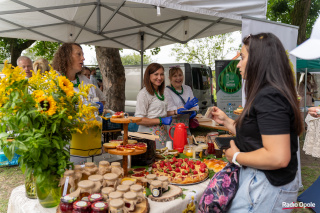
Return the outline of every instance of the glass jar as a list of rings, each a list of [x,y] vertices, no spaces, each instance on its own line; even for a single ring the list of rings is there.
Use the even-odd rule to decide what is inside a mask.
[[[188,157],[192,157],[193,155],[193,145],[186,145],[185,144],[183,153]]]
[[[111,192],[109,195],[109,201],[116,199],[121,199],[122,197],[122,193],[115,191],[116,192]]]
[[[146,176],[147,182],[147,188],[150,188],[150,185],[152,181],[156,180],[157,176],[154,174],[149,174]]]
[[[61,192],[62,196],[64,196],[71,193],[72,192],[76,190],[75,177],[75,172],[73,170],[69,170],[64,172],[64,177],[60,179]]]
[[[211,132],[207,134],[207,138],[208,148],[207,153],[210,154],[215,154],[214,139],[215,141],[215,138],[220,134],[217,132]]]
[[[65,196],[60,199],[59,209],[60,207],[60,212],[63,213],[72,213],[73,208],[73,204],[76,200],[77,199],[76,197],[72,197],[68,195]]]
[[[94,203],[91,206],[91,213],[107,213],[108,204],[104,202],[99,201]]]
[[[103,187],[101,191],[103,198],[104,196],[104,200],[107,201],[109,199],[109,195],[110,193],[115,191],[115,189],[111,187],[104,187],[104,189]]]
[[[134,185],[134,181],[128,180],[126,180],[122,182],[122,185],[126,185],[130,187],[132,185]]]
[[[97,166],[92,162],[87,162],[86,164],[85,162],[84,172],[83,170],[82,179],[84,180],[88,180],[88,177],[92,175],[96,174],[96,173],[98,170]]]
[[[25,182],[25,187],[26,193],[26,197],[30,199],[35,199],[37,198],[36,189],[35,177],[34,176],[32,171],[28,176],[27,172],[26,171]]]
[[[92,190],[94,186],[94,182],[93,182],[89,180],[83,180],[78,183],[78,189],[74,192],[70,194],[70,195],[78,197],[78,200],[80,200],[84,197],[88,197],[91,193],[92,195]]]
[[[198,159],[202,158],[202,146],[197,145],[199,146],[194,146],[193,151],[193,157],[194,159]]]
[[[105,186],[116,188],[116,187],[118,184],[118,175],[113,173],[108,173],[104,175],[103,178],[104,178],[103,182],[102,186],[103,184],[103,187],[107,187]]]
[[[150,187],[151,192],[153,197],[161,197],[162,195],[162,182],[158,180],[155,180],[151,182]]]
[[[137,198],[137,194],[134,192],[128,192],[123,195],[124,197],[123,202],[124,200],[125,206],[127,211],[132,212],[136,210],[136,205],[138,200]]]
[[[111,171],[111,167],[109,162],[107,161],[101,161],[99,162],[99,166],[98,170],[99,169],[97,173],[98,174],[103,176],[104,174],[112,172]]]
[[[143,187],[141,185],[135,184],[130,187],[130,191],[135,192],[137,195],[138,202],[136,203],[141,203],[144,199],[145,195],[144,197],[143,191]]]
[[[208,154],[207,150],[208,152],[208,144],[204,143],[198,145],[202,147],[202,157],[206,156]]]
[[[130,186],[126,185],[121,185],[117,186],[117,191],[121,193],[122,195],[130,190]]]
[[[92,175],[88,177],[88,180],[90,180],[95,183],[93,184],[95,185],[93,189],[93,193],[99,193],[101,192],[103,177],[102,175]]]
[[[119,178],[122,178],[124,175],[124,171],[122,167],[121,166],[120,162],[112,162],[111,165],[111,172],[117,174]]]
[[[75,177],[75,181],[77,185],[82,179],[83,181],[82,177],[83,175],[84,165],[75,165],[74,167]]]
[[[101,201],[103,200],[103,196],[99,193],[96,193],[92,194],[88,196],[88,200],[92,203],[96,202]]]
[[[115,200],[110,200],[109,207],[110,205],[109,209],[109,212],[112,213],[123,213],[124,201],[121,199],[113,199]]]
[[[162,193],[166,192],[167,190],[168,192],[168,188],[169,182],[168,181],[168,177],[164,176],[160,176],[159,175],[158,180],[162,182]]]
[[[88,207],[91,207],[88,202],[84,201],[77,201],[73,203],[73,209],[72,213],[90,213],[90,208]]]

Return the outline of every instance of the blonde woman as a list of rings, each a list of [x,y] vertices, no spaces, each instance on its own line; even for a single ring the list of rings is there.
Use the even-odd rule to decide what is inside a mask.
[[[43,72],[48,71],[50,70],[49,63],[46,59],[42,58],[40,58],[36,60],[33,64],[33,69],[36,74],[39,70],[40,72],[41,73],[45,73]]]

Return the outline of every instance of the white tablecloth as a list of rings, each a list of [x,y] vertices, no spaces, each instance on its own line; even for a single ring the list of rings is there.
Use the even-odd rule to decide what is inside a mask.
[[[304,143],[303,149],[307,155],[312,155],[313,157],[320,158],[320,118],[315,118],[308,114],[305,120],[308,126],[306,135]]]
[[[194,196],[195,200],[198,203],[210,180],[208,178],[205,182],[193,185],[185,186],[179,186],[184,189],[187,189],[182,191],[186,195],[185,199],[179,198],[172,201],[166,202],[156,202],[149,199],[148,200],[150,208],[150,213],[161,213],[182,212],[186,207],[189,202],[191,202],[191,196]],[[25,195],[25,189],[24,184],[15,188],[12,192],[10,196],[7,213],[56,213],[56,208],[43,208],[39,203],[37,199],[28,199]]]

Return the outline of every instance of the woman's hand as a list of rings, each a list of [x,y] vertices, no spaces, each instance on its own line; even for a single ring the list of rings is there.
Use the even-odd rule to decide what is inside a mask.
[[[230,148],[225,151],[225,155],[228,161],[231,162],[232,162],[233,156],[236,152],[240,152],[240,151],[236,145],[235,144],[234,140],[231,140],[230,143]]]
[[[318,118],[320,116],[317,112],[319,111],[320,113],[320,107],[312,107],[308,109],[308,113],[312,116],[316,118]]]
[[[212,116],[213,120],[219,124],[224,125],[226,120],[228,119],[228,117],[222,110],[221,111],[218,107],[214,106],[212,108]]]

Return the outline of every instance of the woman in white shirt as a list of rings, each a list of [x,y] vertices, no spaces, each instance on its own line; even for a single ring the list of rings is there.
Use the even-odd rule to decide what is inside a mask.
[[[167,129],[166,125],[170,125],[172,120],[172,116],[175,112],[167,112],[167,101],[164,96],[164,89],[165,85],[164,78],[164,70],[163,66],[157,63],[151,63],[146,69],[144,76],[144,86],[138,94],[137,98],[137,102],[135,114],[136,117],[142,117],[142,121],[138,123],[139,127],[138,132],[145,132],[152,133],[159,136],[159,141],[156,145],[157,149],[158,148],[164,147],[164,142],[169,140],[166,128]]]
[[[59,74],[66,76],[74,85],[74,91],[79,93],[79,89],[78,87],[83,81],[84,85],[92,84],[90,80],[85,76],[80,73],[82,69],[83,63],[85,59],[83,53],[82,49],[80,45],[76,43],[64,43],[63,45],[59,47],[59,48],[55,54],[53,60],[52,65],[54,69],[55,70],[59,72]],[[91,87],[89,91],[89,97],[96,97],[96,93],[94,87]]]
[[[183,123],[189,127],[189,119],[194,118],[196,115],[199,108],[198,104],[198,99],[194,97],[192,90],[189,86],[183,85],[184,77],[183,73],[180,67],[176,66],[177,67],[171,67],[169,71],[169,75],[170,85],[165,88],[164,94],[169,106],[167,108],[169,114],[174,114],[172,124],[169,126],[173,126],[177,123]],[[192,112],[184,114],[183,110],[189,110],[191,109],[196,110]],[[171,128],[171,134],[173,137],[174,128]],[[188,133],[190,134],[189,128]]]

